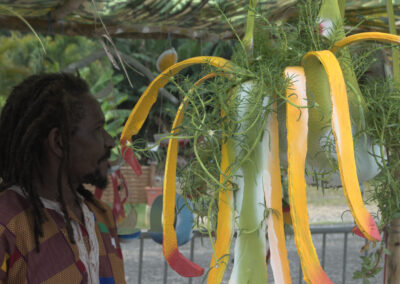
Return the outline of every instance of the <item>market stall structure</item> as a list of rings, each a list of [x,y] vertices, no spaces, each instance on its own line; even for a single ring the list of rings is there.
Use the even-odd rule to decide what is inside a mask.
[[[217,69],[205,69],[214,72],[200,80],[199,84],[206,80],[217,80],[219,88],[205,89],[207,93],[227,95],[216,100],[211,99],[214,116],[219,125],[211,124],[207,117],[211,108],[201,99],[196,87],[181,92],[186,96],[172,128],[167,159],[164,187],[164,254],[171,267],[184,276],[200,276],[204,270],[179,254],[174,227],[175,197],[176,139],[184,134],[193,139],[194,161],[203,169],[202,178],[213,191],[208,209],[210,239],[213,243],[212,231],[216,230],[215,252],[210,266],[209,283],[218,283],[222,277],[233,230],[233,223],[237,223],[238,236],[235,266],[231,279],[234,283],[266,283],[265,246],[263,219],[267,219],[274,277],[278,282],[291,283],[285,254],[279,160],[288,167],[289,201],[295,236],[305,278],[310,283],[330,282],[320,266],[309,234],[305,198],[305,165],[311,168],[314,176],[335,185],[334,176],[339,177],[357,225],[355,232],[372,241],[380,240],[380,233],[373,219],[364,208],[358,183],[374,177],[384,166],[392,154],[387,144],[381,145],[365,130],[366,113],[370,111],[363,98],[348,56],[347,45],[360,41],[373,40],[399,44],[399,38],[394,35],[371,33],[345,37],[343,19],[346,1],[323,1],[316,14],[311,1],[303,1],[306,9],[300,14],[291,1],[279,1],[274,7],[260,0],[258,11],[255,1],[250,1],[249,10],[238,9],[240,2],[218,9],[206,1],[197,7],[191,2],[186,5],[164,8],[172,14],[164,22],[156,17],[154,26],[175,22],[187,24],[193,14],[185,21],[181,19],[189,11],[201,16],[208,7],[218,15],[205,20],[207,24],[196,26],[191,31],[175,26],[175,33],[161,26],[155,34],[169,34],[212,39],[217,34],[226,38],[235,37],[235,27],[248,23],[233,62],[220,58],[195,58],[180,62],[170,67],[154,79],[134,108],[121,137],[121,145],[126,145],[139,130],[157,97],[158,89],[170,81],[181,69],[194,64],[212,65]],[[47,7],[47,27],[67,33],[76,32],[71,26],[78,25],[82,33],[91,29],[90,16],[84,13],[87,2],[69,1],[68,5]],[[98,7],[94,11],[103,25],[99,33],[108,40],[113,36],[134,36],[136,29],[111,24],[117,13],[104,3],[92,2],[111,14],[102,16]],[[20,9],[2,9],[6,15],[2,17],[12,29],[25,29],[29,26],[18,18],[18,25],[9,18],[16,14],[23,17],[37,31],[46,26],[40,19],[44,14],[29,17]],[[360,132],[368,133],[356,139],[356,157],[366,158],[368,174],[356,167],[352,135]],[[207,161],[198,154],[200,147],[217,150],[210,155],[216,171],[212,172],[204,165]],[[336,160],[339,166],[333,165],[332,171],[327,171],[325,165],[335,160],[334,150],[327,151],[328,142],[336,144]],[[272,18],[276,17],[273,8],[280,12],[282,24],[271,23],[263,14],[269,12]],[[395,34],[393,9],[388,5],[390,30]],[[139,29],[144,37],[158,29],[148,25]],[[292,25],[292,19],[298,13],[303,16],[301,26]],[[183,116],[198,118],[201,124],[190,125]],[[221,34],[221,13],[227,21],[222,24],[228,32]],[[126,8],[118,11],[127,17],[134,15]],[[384,29],[386,21],[377,21],[376,27]],[[302,47],[292,45],[297,39],[301,35]],[[287,145],[279,135],[279,131],[287,134]],[[67,13],[72,22],[59,21]],[[398,80],[398,69],[393,67],[394,79]],[[256,263],[259,273],[249,273]],[[386,216],[383,224],[387,225],[393,216]],[[259,39],[260,31],[268,34],[265,39]],[[323,151],[328,157],[314,158]],[[248,246],[253,246],[249,254],[243,254]],[[285,68],[288,63],[303,66]],[[395,51],[392,60],[398,68]],[[260,20],[267,29],[259,29]],[[198,31],[208,27],[208,31],[204,34]],[[367,5],[383,3],[368,1]],[[388,273],[387,280],[391,281],[392,276]],[[395,82],[391,89],[397,91]],[[310,42],[303,41],[308,35]],[[260,209],[256,205],[265,203]],[[298,27],[307,28],[303,32]],[[309,151],[306,159],[307,146]]]

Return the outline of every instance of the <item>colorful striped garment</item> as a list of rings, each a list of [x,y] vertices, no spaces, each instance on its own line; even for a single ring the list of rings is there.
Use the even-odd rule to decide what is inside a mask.
[[[45,208],[47,220],[43,225],[43,237],[39,237],[40,253],[36,251],[33,227],[33,219],[29,200],[12,190],[6,190],[0,194],[0,283],[27,283],[31,284],[42,283],[88,283],[88,274],[84,264],[80,259],[77,245],[69,241],[63,216],[55,210]],[[88,202],[84,202],[95,217],[95,229],[97,237],[99,250],[99,284],[126,283],[125,279],[122,254],[117,236],[117,232],[113,215],[108,206],[102,203],[105,212]],[[90,248],[88,235],[85,227],[81,224],[82,234],[86,248]],[[73,220],[80,222],[70,210],[68,211]]]

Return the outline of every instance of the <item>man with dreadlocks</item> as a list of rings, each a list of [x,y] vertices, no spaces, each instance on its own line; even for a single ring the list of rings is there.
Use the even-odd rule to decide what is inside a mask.
[[[13,89],[1,113],[0,122],[0,283],[125,283],[122,255],[117,237],[114,219],[110,209],[99,201],[94,199],[92,193],[83,187],[83,183],[89,183],[101,188],[107,185],[108,159],[114,143],[112,138],[104,129],[104,117],[99,104],[91,94],[85,81],[73,75],[60,73],[35,75],[28,78]]]

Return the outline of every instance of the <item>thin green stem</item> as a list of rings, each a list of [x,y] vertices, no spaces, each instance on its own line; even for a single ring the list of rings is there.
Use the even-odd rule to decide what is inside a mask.
[[[230,170],[230,174],[226,176],[226,179],[222,185],[225,189],[226,182],[227,183],[237,171],[239,169],[240,169],[244,162],[246,162],[249,158],[249,157],[255,149],[260,141],[264,132],[265,131],[259,131],[251,146],[244,157],[240,159],[240,161],[232,167],[232,170]],[[265,116],[262,123],[261,122],[260,129],[262,130],[264,129],[266,124],[268,121],[268,116]]]
[[[212,232],[211,221],[210,221],[212,217],[212,209],[214,208],[213,204],[216,202],[218,195],[219,191],[215,192],[208,208],[208,213],[207,218],[208,216],[207,229],[208,233],[214,256],[216,261],[218,260],[215,248],[215,242],[213,241]]]
[[[248,13],[246,25],[246,31],[243,39],[243,43],[246,51],[248,54],[252,54],[253,45],[254,37],[255,14],[255,10],[258,0],[250,0],[249,3]]]
[[[342,19],[343,22],[345,16],[345,12],[346,0],[338,0],[339,7]]]
[[[220,185],[220,183],[209,171],[204,164],[199,154],[197,147],[198,140],[199,138],[199,134],[195,134],[195,136],[193,146],[194,153],[198,162],[200,166],[203,170],[206,175],[213,181],[216,183],[214,184]],[[225,186],[224,187],[225,189]]]
[[[245,46],[243,42],[240,38],[233,26],[229,19],[227,17],[217,3],[216,6],[219,11],[222,15],[224,19],[231,29],[235,36],[239,42],[241,47],[242,47],[243,51],[247,52]],[[246,60],[247,66],[246,66],[248,70],[248,60]],[[247,53],[246,54],[247,56]]]

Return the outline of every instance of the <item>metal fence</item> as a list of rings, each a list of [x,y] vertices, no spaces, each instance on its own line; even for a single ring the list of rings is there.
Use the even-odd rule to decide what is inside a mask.
[[[360,249],[365,244],[365,240],[352,234],[353,225],[350,224],[346,225],[312,226],[311,230],[313,241],[319,257],[321,264],[333,282],[346,284],[355,283],[362,283],[362,281],[352,279],[352,275],[354,271],[360,268]],[[127,280],[128,283],[175,283],[202,283],[206,278],[199,279],[195,278],[183,278],[170,269],[163,258],[162,253],[161,246],[151,240],[149,233],[143,232],[139,239],[133,240],[130,243],[122,244],[125,261],[125,266],[128,273]],[[189,243],[182,247],[180,247],[180,251],[189,258],[204,267],[208,267],[212,252],[211,246],[207,244],[208,238],[198,232],[194,232],[194,237]],[[289,256],[291,274],[293,283],[304,283],[300,265],[293,239],[289,236],[287,240],[288,258]],[[228,283],[230,272],[233,266],[234,255],[232,250],[232,256],[230,261],[224,278],[223,283]],[[377,283],[382,282],[381,275],[371,283]],[[270,283],[273,283],[272,273],[269,267],[269,273]],[[234,240],[231,245],[234,246]]]

